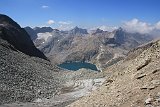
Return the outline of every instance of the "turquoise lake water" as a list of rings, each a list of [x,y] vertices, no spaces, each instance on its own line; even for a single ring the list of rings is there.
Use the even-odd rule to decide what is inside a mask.
[[[89,69],[96,71],[98,71],[97,67],[96,66],[96,65],[90,63],[84,62],[66,62],[68,63],[63,63],[58,65],[59,67],[70,70],[76,71],[82,68]]]

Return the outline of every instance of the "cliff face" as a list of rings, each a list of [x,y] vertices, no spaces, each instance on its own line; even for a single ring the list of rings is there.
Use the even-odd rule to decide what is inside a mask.
[[[93,92],[89,96],[81,98],[81,99],[68,106],[71,107],[91,107],[95,106],[106,107],[131,107],[129,106],[136,107],[138,106],[143,107],[151,107],[149,106],[158,107],[160,104],[159,100],[160,98],[160,92],[159,94],[160,86],[160,53],[159,55],[160,49],[160,40],[157,40],[159,41],[149,43],[149,44],[139,47],[129,52],[128,57],[124,60],[106,69],[105,72],[109,74],[110,76],[106,78],[106,82],[97,90]]]

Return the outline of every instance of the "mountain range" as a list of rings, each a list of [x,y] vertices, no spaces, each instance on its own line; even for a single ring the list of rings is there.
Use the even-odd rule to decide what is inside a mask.
[[[53,64],[60,64],[66,62],[73,62],[77,61],[82,62],[89,62],[97,65],[97,67],[101,70],[123,59],[126,55],[129,50],[134,48],[153,39],[150,35],[146,34],[134,33],[130,33],[121,28],[121,27],[111,32],[105,31],[98,29],[94,30],[89,33],[88,33],[87,29],[84,29],[76,27],[69,31],[60,31],[56,29],[52,29],[52,31],[51,32],[41,32],[37,33],[38,37],[34,41],[34,42],[38,49],[42,51],[49,59]],[[51,29],[52,28],[48,28],[48,31]],[[29,35],[32,37],[35,35]]]

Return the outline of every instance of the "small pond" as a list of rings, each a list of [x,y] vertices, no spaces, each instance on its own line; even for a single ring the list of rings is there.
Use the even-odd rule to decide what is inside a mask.
[[[67,62],[63,63],[58,65],[58,66],[65,69],[76,71],[82,68],[89,69],[96,71],[98,71],[97,67],[96,66],[96,65],[90,63],[84,62]]]

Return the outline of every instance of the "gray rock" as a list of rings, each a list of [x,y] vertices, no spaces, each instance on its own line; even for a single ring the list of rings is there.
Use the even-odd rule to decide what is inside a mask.
[[[151,83],[155,85],[160,85],[160,80],[152,80]]]
[[[146,106],[147,104],[151,104],[152,98],[147,98],[145,101]]]

